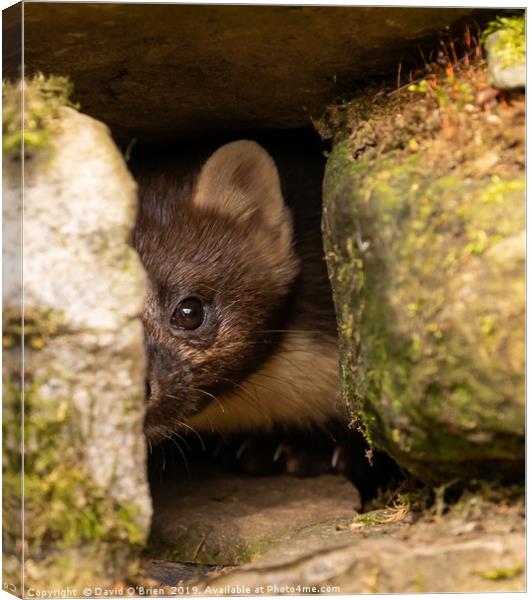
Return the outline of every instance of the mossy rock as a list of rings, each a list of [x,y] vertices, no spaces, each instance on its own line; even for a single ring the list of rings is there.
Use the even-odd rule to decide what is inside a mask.
[[[2,93],[3,100],[2,121],[3,140],[2,145],[3,152],[9,155],[20,153],[23,147],[26,154],[45,147],[50,144],[50,130],[51,122],[58,117],[59,109],[64,106],[76,107],[69,99],[73,91],[73,85],[67,78],[59,76],[44,77],[40,72],[23,82],[19,80],[15,82],[4,81]],[[24,112],[20,110],[24,101]]]
[[[526,79],[526,51],[525,18],[524,14],[516,17],[501,17],[490,23],[483,35],[484,45],[488,53],[488,63],[491,83],[495,86],[507,90],[525,87]]]
[[[116,581],[126,581],[148,534],[151,510],[146,470],[146,446],[142,432],[145,360],[142,327],[139,317],[143,302],[145,278],[141,265],[129,242],[136,206],[136,186],[105,126],[69,107],[66,79],[38,77],[33,80],[4,85],[4,132],[10,142],[4,146],[4,208],[6,272],[3,299],[3,430],[4,522],[3,537],[5,556],[4,579],[21,591],[17,577],[23,568],[25,588],[39,588],[111,585]],[[17,115],[24,85],[24,136],[16,135],[22,124]],[[24,349],[24,386],[21,390],[21,353]],[[20,237],[22,216],[24,220],[24,245]],[[22,200],[22,173],[24,177],[24,204]],[[20,522],[21,508],[24,513],[24,528]],[[22,274],[24,278],[22,313]]]
[[[340,132],[329,159],[324,186],[324,224],[326,253],[340,327],[344,395],[354,418],[372,444],[390,453],[399,463],[422,480],[436,481],[456,478],[521,476],[524,457],[524,374],[525,256],[524,229],[523,108],[519,103],[505,111],[495,103],[489,107],[475,106],[475,87],[487,76],[483,66],[473,79],[441,82],[420,93],[419,85],[361,115],[360,100],[344,108],[348,128]],[[457,104],[455,93],[462,95],[466,85],[472,89],[467,111]],[[359,131],[372,131],[372,144],[360,145],[357,141]]]
[[[248,564],[211,573],[208,577],[198,575],[189,585],[198,585],[198,594],[236,593],[237,586],[247,594],[335,594],[405,594],[467,592],[494,592],[523,591],[525,587],[524,499],[501,502],[491,501],[477,493],[460,499],[458,504],[447,506],[444,513],[436,517],[434,510],[420,510],[404,505],[389,506],[381,511],[383,520],[361,520],[362,515],[347,523],[338,523],[336,527],[312,528],[298,532],[287,540],[280,540],[260,558]],[[183,572],[181,565],[173,565],[166,563],[164,577],[168,585],[178,585]],[[154,578],[160,577],[161,569],[152,569]]]

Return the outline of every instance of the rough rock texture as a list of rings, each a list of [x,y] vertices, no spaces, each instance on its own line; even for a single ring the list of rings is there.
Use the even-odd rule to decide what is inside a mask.
[[[503,18],[493,23],[498,29],[486,37],[485,45],[488,53],[488,68],[491,81],[497,88],[508,90],[523,89],[526,83],[525,44],[525,16],[521,17]]]
[[[489,53],[489,68],[492,82],[498,88],[507,90],[518,89],[524,89],[526,82],[526,66],[524,62],[519,64],[509,65],[505,65],[501,61],[496,52]],[[500,35],[497,31],[489,37],[487,42],[488,52],[490,47],[496,46]]]
[[[126,142],[133,138],[157,141],[185,135],[197,137],[202,133],[236,129],[301,127],[309,125],[309,115],[319,115],[329,101],[353,84],[375,79],[384,73],[396,73],[399,63],[419,54],[420,40],[468,15],[480,21],[485,19],[486,11],[466,9],[433,9],[345,7],[301,7],[136,5],[28,3],[24,8],[26,73],[59,74],[69,76],[76,86],[75,100],[81,103],[83,111],[105,122]]]
[[[346,122],[329,159],[324,188],[326,249],[340,325],[343,360],[344,393],[356,420],[362,425],[370,442],[386,450],[402,465],[424,480],[522,476],[524,453],[524,333],[525,295],[524,98],[516,97],[510,105],[497,103],[486,81],[483,65],[449,77],[412,84],[408,90],[372,101],[360,100],[341,108]]]
[[[524,574],[525,557],[524,506],[522,501],[492,503],[474,495],[449,508],[442,504],[420,514],[405,509],[386,509],[363,514],[355,518],[302,530],[273,546],[261,558],[241,567],[208,574],[191,565],[154,561],[146,567],[154,582],[169,586],[184,585],[204,595],[237,594],[308,594],[317,592],[350,594],[375,593],[407,593],[524,591],[525,587]]]
[[[2,206],[2,288],[3,310],[2,381],[2,465],[3,483],[2,506],[2,546],[3,550],[2,571],[2,580],[6,590],[15,595],[20,595],[22,588],[22,539],[21,516],[23,510],[20,474],[22,462],[20,421],[22,357],[20,349],[22,328],[22,195],[22,170],[17,156],[17,162],[10,161],[3,155]],[[12,311],[11,338],[6,346],[6,329],[9,307]]]
[[[17,495],[20,489],[20,440],[24,436],[25,586],[105,585],[125,576],[148,532],[151,507],[145,471],[145,442],[142,433],[144,381],[143,333],[139,317],[144,295],[144,275],[137,256],[128,243],[136,206],[136,187],[104,124],[64,106],[47,122],[49,145],[27,153],[24,169],[24,338],[25,350],[23,435],[20,430],[21,406],[17,387],[21,374],[16,362],[20,352],[20,307],[12,283],[4,287],[4,345],[9,361],[4,373],[6,432],[5,493]],[[15,154],[4,161],[4,228],[20,227],[20,162]],[[16,551],[16,512],[7,519],[9,548]],[[6,240],[10,259],[17,253],[15,238]]]
[[[287,539],[297,531],[317,527],[324,522],[331,524],[339,520],[352,518],[361,505],[359,493],[345,478],[331,475],[302,479],[286,476],[256,478],[224,474],[211,469],[193,469],[194,476],[171,485],[167,484],[154,491],[154,517],[149,554],[155,558],[211,565],[228,565],[241,564],[257,558],[282,539]]]

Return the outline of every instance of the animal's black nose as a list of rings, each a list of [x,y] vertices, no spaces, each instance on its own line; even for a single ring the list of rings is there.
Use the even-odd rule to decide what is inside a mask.
[[[146,379],[145,384],[145,403],[146,403],[150,400],[151,394],[151,387],[150,383],[148,379]]]

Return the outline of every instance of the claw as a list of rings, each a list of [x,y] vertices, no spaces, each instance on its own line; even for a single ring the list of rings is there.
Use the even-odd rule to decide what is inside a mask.
[[[337,467],[341,452],[341,446],[336,446],[333,452],[331,459],[331,466],[334,470]]]
[[[237,459],[240,459],[242,456],[245,450],[249,447],[250,443],[250,442],[249,438],[242,443],[237,451],[236,456]]]
[[[273,462],[277,462],[283,453],[287,448],[285,444],[282,441],[278,446],[273,456]]]

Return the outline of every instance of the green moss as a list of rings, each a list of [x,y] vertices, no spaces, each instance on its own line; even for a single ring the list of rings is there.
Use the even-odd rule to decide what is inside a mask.
[[[22,315],[18,309],[6,309],[2,315],[3,327],[2,345],[5,350],[21,344],[23,340],[25,346],[34,350],[38,350],[42,349],[49,339],[54,336],[59,334],[64,320],[63,312],[51,309],[39,310],[25,306],[24,314],[24,324],[22,321]]]
[[[355,518],[354,522],[361,523],[365,525],[383,525],[386,521],[386,509],[382,509],[364,513],[359,515]]]
[[[3,81],[3,104],[2,113],[3,151],[13,155],[18,155],[23,148],[26,155],[30,155],[32,151],[47,147],[50,141],[50,127],[61,106],[76,106],[69,100],[73,90],[73,86],[66,77],[52,76],[46,77],[40,73],[27,80],[15,82]],[[22,104],[24,108],[24,120],[22,123]]]
[[[519,230],[522,214],[522,181],[497,182],[496,186],[506,199],[484,215],[477,205],[493,194],[493,184],[467,184],[455,178],[419,178],[416,159],[393,168],[383,160],[372,176],[384,172],[385,176],[372,188],[369,202],[362,204],[362,198],[367,197],[357,165],[352,165],[350,178],[356,183],[351,202],[363,209],[347,229],[364,231],[369,247],[367,252],[349,242],[328,252],[340,319],[344,351],[342,366],[345,394],[356,418],[362,425],[370,442],[392,451],[394,455],[428,456],[441,461],[461,461],[464,456],[509,457],[520,451],[520,443],[509,444],[504,432],[519,432],[523,409],[508,399],[508,408],[502,412],[498,395],[506,386],[501,372],[486,377],[483,364],[471,364],[463,345],[465,339],[482,341],[479,336],[494,336],[492,345],[495,352],[509,341],[503,323],[506,316],[481,298],[474,300],[479,304],[452,327],[444,311],[449,302],[449,283],[442,284],[447,276],[464,268],[472,256],[483,254],[507,235]],[[488,448],[468,439],[467,430],[476,431],[483,428],[500,432],[503,437]],[[464,215],[455,216],[468,188],[472,191],[468,211],[475,217],[464,226]],[[405,189],[405,180],[418,182],[413,193]],[[383,281],[395,280],[396,286],[384,289]],[[471,263],[471,276],[481,266]],[[365,276],[359,275],[362,263]]]
[[[90,544],[127,544],[136,545],[143,543],[143,533],[135,526],[137,508],[120,504],[110,498],[109,494],[94,483],[81,469],[82,459],[71,439],[77,439],[76,420],[67,401],[57,402],[41,399],[39,384],[26,384],[24,392],[24,460],[23,481],[20,449],[22,440],[22,405],[19,386],[5,378],[4,383],[4,413],[3,428],[4,450],[3,458],[4,480],[11,497],[20,499],[22,486],[24,490],[25,538],[31,557],[40,556],[45,548],[72,548]],[[4,531],[14,544],[20,533],[18,526],[19,519],[10,519],[4,510],[7,520],[4,524]]]
[[[234,539],[232,544],[227,544],[227,540],[214,538],[199,525],[192,524],[180,537],[176,538],[175,543],[169,545],[167,541],[161,541],[152,535],[149,540],[144,555],[151,558],[155,557],[175,562],[193,563],[208,565],[236,565],[245,564],[260,557],[279,540],[275,538],[251,540]]]
[[[422,479],[444,480],[458,475],[466,478],[479,469],[492,476],[498,471],[519,472],[523,454],[523,373],[524,257],[519,240],[524,228],[524,181],[522,147],[523,123],[508,128],[509,136],[502,136],[489,125],[489,115],[469,106],[467,119],[473,119],[477,137],[496,155],[496,167],[487,173],[478,166],[487,150],[471,137],[464,137],[464,104],[472,100],[476,71],[462,79],[460,73],[404,91],[402,100],[382,102],[368,118],[378,144],[361,152],[352,146],[350,134],[336,143],[329,157],[324,185],[324,212],[325,250],[339,322],[343,392],[355,425],[363,429],[369,443],[385,450]],[[397,142],[406,129],[415,134],[416,149]],[[341,126],[351,131],[366,127],[354,121]],[[484,86],[485,71],[483,66],[478,77]],[[436,114],[436,126],[426,124]]]
[[[524,565],[519,565],[512,568],[505,568],[493,569],[482,571],[475,571],[475,574],[479,576],[484,579],[495,581],[504,580],[512,578],[523,573],[524,569]]]
[[[408,490],[399,488],[388,501],[384,508],[380,508],[363,513],[359,515],[354,519],[353,523],[368,526],[374,526],[387,525],[403,521],[410,513],[424,511],[430,504],[430,490],[426,487],[420,487],[416,485],[416,489],[412,489]],[[410,487],[410,482],[406,481],[406,482]],[[379,501],[376,499],[374,503]]]
[[[483,202],[493,204],[502,204],[506,196],[506,195],[512,192],[525,192],[525,182],[523,179],[503,180],[498,176],[495,175],[491,177],[491,182],[483,192],[480,197]]]
[[[423,79],[408,86],[408,91],[426,96],[431,96],[435,98],[439,107],[445,109],[454,104],[461,110],[469,103],[473,102],[475,93],[472,84],[466,81],[457,82],[454,76],[449,76],[435,84],[430,85],[428,81]],[[414,137],[409,142],[409,146],[413,151],[417,150],[418,146]]]
[[[509,17],[499,17],[495,20],[491,22],[482,34],[482,43],[485,44],[489,35],[498,32],[498,38],[490,51],[497,53],[503,67],[508,67],[525,63],[526,44],[525,29],[525,14],[521,16]]]

